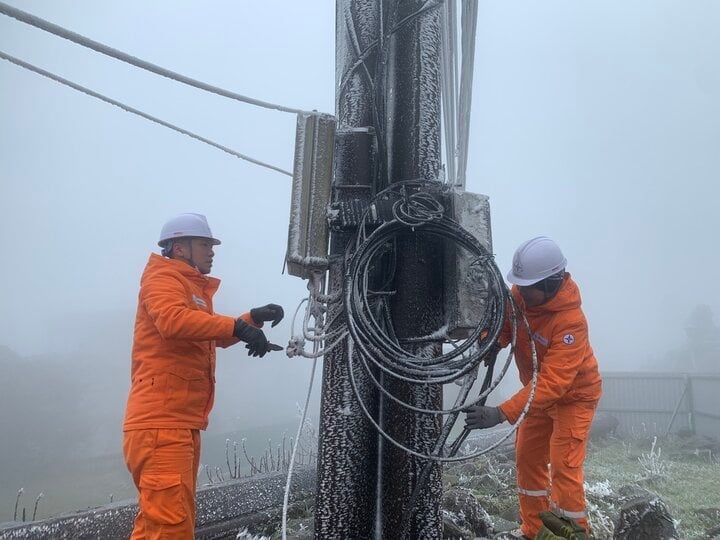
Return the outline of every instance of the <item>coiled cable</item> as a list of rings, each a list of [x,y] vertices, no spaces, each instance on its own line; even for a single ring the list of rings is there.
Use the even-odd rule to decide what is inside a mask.
[[[492,256],[476,238],[447,216],[442,204],[433,194],[444,188],[433,182],[410,181],[394,184],[378,194],[369,206],[359,228],[353,252],[347,256],[344,280],[344,299],[347,318],[349,375],[353,390],[362,410],[376,430],[388,441],[411,455],[432,461],[451,462],[474,458],[495,448],[513,433],[514,429],[490,446],[468,455],[455,455],[462,441],[458,438],[448,449],[445,443],[461,411],[472,405],[484,402],[506,373],[514,354],[518,319],[523,318],[524,330],[529,332],[529,327],[512,299]],[[408,233],[415,233],[453,243],[471,255],[473,268],[482,278],[488,292],[485,308],[477,324],[464,341],[453,344],[453,349],[436,355],[410,353],[394,335],[388,302],[393,291],[372,291],[369,285],[375,261],[393,245],[397,238]],[[448,416],[432,452],[420,452],[395,439],[386,432],[369,411],[359,391],[355,372],[357,363],[383,396],[416,413]],[[396,396],[381,382],[389,379],[402,381],[414,385],[461,383],[462,389],[453,406],[447,409],[429,409],[406,402]],[[498,375],[489,383],[487,378],[476,398],[467,399],[484,358],[497,340],[504,324],[506,311],[512,323],[512,347]],[[367,235],[369,216],[382,201],[391,201],[392,218]],[[419,336],[403,342],[448,343],[447,328],[443,327],[428,336]],[[537,378],[537,358],[533,347],[533,373],[532,390],[521,419],[529,409]],[[374,373],[378,370],[384,375],[380,378]]]

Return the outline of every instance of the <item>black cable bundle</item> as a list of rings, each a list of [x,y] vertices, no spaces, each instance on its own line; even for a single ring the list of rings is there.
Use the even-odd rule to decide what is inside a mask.
[[[364,227],[360,227],[354,251],[347,260],[344,284],[344,295],[350,346],[358,349],[358,356],[349,355],[351,381],[361,407],[377,430],[391,443],[416,456],[436,461],[458,461],[479,455],[453,457],[459,447],[458,440],[450,446],[452,452],[445,448],[445,443],[460,412],[470,405],[483,402],[497,385],[508,367],[512,354],[494,381],[490,370],[479,396],[468,401],[468,396],[484,358],[496,343],[504,322],[508,304],[512,307],[511,316],[515,324],[515,310],[508,291],[493,257],[476,238],[447,216],[440,200],[444,187],[436,182],[409,181],[395,184],[378,194],[368,207],[368,216],[374,204],[388,199],[392,201],[393,219],[384,223],[367,235]],[[489,285],[486,309],[469,337],[460,343],[450,340],[442,329],[429,336],[419,336],[400,341],[394,334],[387,300],[393,291],[375,291],[370,288],[370,277],[376,261],[390,250],[398,237],[409,233],[420,234],[449,241],[470,253]],[[352,363],[359,360],[368,377],[384,396],[417,413],[426,414],[449,415],[433,454],[417,452],[389,436],[368,411],[357,388]],[[417,385],[460,383],[462,389],[453,407],[439,410],[424,409],[403,401],[388,391],[381,381],[385,376]],[[434,357],[409,353],[402,345],[406,343],[438,342],[451,344],[454,349]]]

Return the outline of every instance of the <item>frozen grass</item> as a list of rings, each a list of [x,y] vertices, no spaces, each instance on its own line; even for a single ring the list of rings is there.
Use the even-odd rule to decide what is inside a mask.
[[[658,494],[665,502],[678,525],[678,530],[685,539],[704,538],[705,532],[720,522],[715,512],[720,506],[720,464],[715,457],[690,452],[680,439],[667,438],[663,440],[647,440],[633,441],[633,445],[614,439],[590,446],[585,466],[585,474],[588,485],[604,481],[614,491],[627,484],[637,483]]]
[[[612,520],[617,517],[620,505],[616,494],[622,486],[636,484],[658,494],[666,504],[677,523],[678,531],[683,539],[707,539],[706,532],[720,523],[720,458],[707,449],[696,450],[691,439],[646,437],[634,437],[630,442],[612,438],[590,444],[585,468],[587,502],[596,540],[612,539],[613,527]],[[444,482],[446,487],[458,485],[471,488],[481,505],[491,514],[513,521],[517,520],[517,499],[513,463],[502,455],[491,454],[468,463],[447,466],[444,470]]]

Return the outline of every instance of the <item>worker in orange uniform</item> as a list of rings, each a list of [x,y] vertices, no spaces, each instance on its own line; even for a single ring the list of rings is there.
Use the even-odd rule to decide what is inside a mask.
[[[221,281],[208,275],[211,270],[214,253],[213,248],[221,242],[213,236],[204,215],[183,213],[164,224],[158,243],[163,255],[151,254],[141,279],[132,350],[131,385],[123,427],[124,437],[123,447],[125,460],[139,493],[139,509],[131,539],[193,539],[195,526],[195,494],[200,455],[200,430],[206,429],[214,400],[216,345],[225,347],[244,341],[250,355],[261,357],[270,351],[283,349],[269,342],[260,327],[268,320],[277,325],[283,317],[283,307],[273,304],[253,309],[238,318],[214,313],[212,299]]]
[[[602,389],[598,365],[589,341],[587,321],[581,308],[579,288],[565,269],[567,261],[555,241],[541,236],[525,242],[515,251],[512,269],[506,277],[513,284],[512,295],[526,316],[536,350],[539,369],[534,397],[526,417],[518,429],[516,439],[517,480],[522,524],[520,529],[508,534],[507,538],[534,538],[542,525],[539,513],[548,509],[561,516],[572,518],[589,532],[583,484],[583,466],[591,424]],[[466,428],[471,429],[492,427],[506,420],[514,424],[521,415],[532,389],[532,353],[527,332],[518,331],[515,356],[523,388],[497,407],[476,405],[467,409]],[[498,342],[500,349],[511,342],[511,323],[507,320]]]

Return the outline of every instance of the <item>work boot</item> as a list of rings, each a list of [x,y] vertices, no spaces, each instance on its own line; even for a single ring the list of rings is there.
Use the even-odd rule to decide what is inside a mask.
[[[560,516],[550,511],[544,511],[539,514],[543,524],[535,540],[553,540],[557,539],[578,540],[588,540],[588,536],[584,528],[570,518]]]

